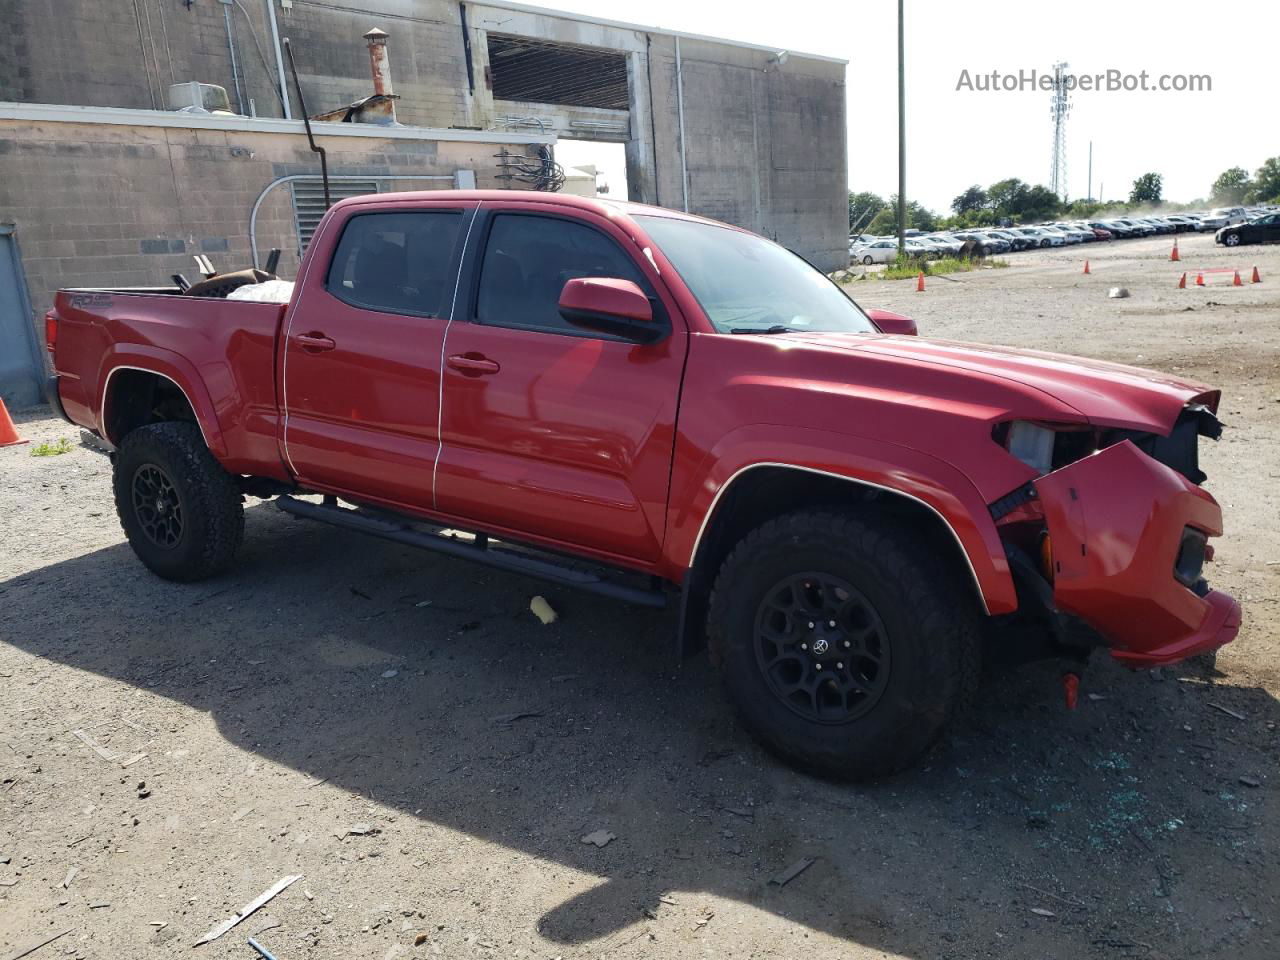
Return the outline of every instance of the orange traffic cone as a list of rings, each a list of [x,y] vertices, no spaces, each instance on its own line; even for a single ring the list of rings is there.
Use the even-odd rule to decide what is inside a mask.
[[[1178,289],[1186,289],[1186,273],[1184,272],[1181,276],[1177,286]]]
[[[1091,271],[1090,270],[1089,261],[1086,259],[1084,263],[1083,274],[1089,275]]]
[[[1170,259],[1175,262],[1180,261],[1180,257],[1176,238],[1173,245],[1171,256]]]
[[[1205,286],[1205,283],[1202,272],[1198,272],[1195,281],[1195,285],[1200,286]]]
[[[1238,270],[1235,270],[1233,278],[1233,286],[1243,286],[1243,284]]]
[[[923,292],[925,289],[925,280],[923,270],[918,275],[917,283],[916,292]]]
[[[1256,264],[1253,268],[1251,282],[1254,283],[1260,283],[1261,281],[1260,275]]]
[[[1,397],[0,400],[0,447],[26,443],[27,441],[19,438],[13,423]]]

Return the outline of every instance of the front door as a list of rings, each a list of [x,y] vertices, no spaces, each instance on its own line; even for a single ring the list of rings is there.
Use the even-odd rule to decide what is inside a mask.
[[[678,398],[686,344],[683,324],[650,265],[633,255],[634,245],[607,219],[576,210],[572,219],[546,214],[547,204],[504,204],[496,211],[481,210],[465,275],[473,278],[446,337],[443,379],[442,448],[436,485],[438,510],[478,525],[637,561],[655,561],[661,549]],[[572,326],[558,312],[559,295],[567,279],[586,276],[622,278],[637,282],[655,304],[655,320],[671,332],[655,344],[639,345]]]
[[[438,448],[440,365],[444,337],[455,294],[463,241],[476,204],[416,201],[410,210],[392,203],[357,205],[343,223],[331,223],[315,241],[294,307],[285,321],[283,373],[284,445],[289,464],[302,483],[405,507],[431,509],[432,475]]]

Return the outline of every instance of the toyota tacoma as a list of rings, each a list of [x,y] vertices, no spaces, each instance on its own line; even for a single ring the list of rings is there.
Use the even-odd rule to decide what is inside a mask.
[[[543,193],[465,191],[371,195],[337,202],[318,225],[291,289],[267,270],[243,270],[157,288],[61,290],[46,321],[54,406],[111,455],[118,517],[137,557],[161,578],[191,582],[227,571],[243,535],[245,497],[272,499],[288,513],[648,606],[676,605],[678,652],[707,648],[745,724],[767,746],[797,766],[836,779],[879,777],[909,765],[933,745],[974,692],[984,652],[1059,661],[1069,682],[1094,650],[1132,667],[1159,666],[1214,651],[1238,633],[1240,606],[1202,577],[1223,521],[1197,462],[1200,437],[1218,438],[1218,390],[1171,375],[1061,355],[923,338],[905,316],[861,308],[825,276],[788,250],[741,229],[656,207]],[[269,285],[289,298],[254,297]]]

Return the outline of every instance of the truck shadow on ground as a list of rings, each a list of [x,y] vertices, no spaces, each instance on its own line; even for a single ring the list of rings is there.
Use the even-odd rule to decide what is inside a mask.
[[[36,656],[101,675],[208,712],[233,746],[419,818],[601,880],[527,920],[548,940],[573,946],[653,930],[684,939],[700,935],[696,917],[663,930],[662,920],[706,894],[734,899],[847,941],[909,957],[971,956],[988,950],[1056,957],[1156,945],[1184,958],[1250,941],[1256,922],[1239,898],[1274,898],[1277,880],[1255,866],[1280,837],[1264,772],[1275,767],[1277,702],[1261,688],[1213,686],[1198,667],[1165,672],[1160,681],[1102,663],[1086,674],[1080,711],[1065,713],[1055,671],[1043,666],[1002,672],[987,681],[974,719],[916,770],[881,784],[857,788],[820,782],[789,770],[758,749],[738,726],[704,661],[675,664],[674,614],[641,611],[281,516],[269,505],[252,506],[241,565],[226,578],[189,587],[161,582],[143,570],[126,546],[110,547],[0,583],[3,634],[8,643]],[[564,616],[545,628],[527,610],[532,594],[543,593]],[[784,887],[769,881],[804,857],[816,862]],[[618,836],[602,850],[579,840],[598,828]]]

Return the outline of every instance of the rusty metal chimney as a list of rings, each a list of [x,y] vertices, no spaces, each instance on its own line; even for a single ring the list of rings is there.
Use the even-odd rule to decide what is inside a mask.
[[[363,35],[368,44],[374,91],[375,95],[394,96],[394,92],[390,73],[387,43],[389,36],[385,31],[375,27]],[[390,106],[391,121],[395,122],[394,102]]]

